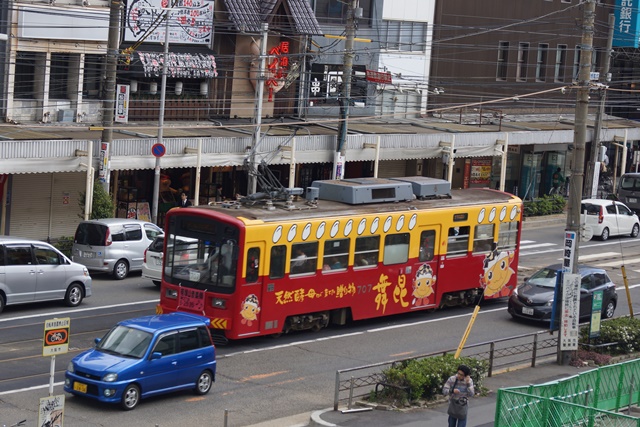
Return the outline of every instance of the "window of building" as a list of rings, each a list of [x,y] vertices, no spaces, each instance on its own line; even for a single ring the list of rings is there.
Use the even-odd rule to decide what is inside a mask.
[[[540,43],[538,46],[536,66],[536,82],[546,82],[546,73],[548,53],[549,45],[546,43]]]
[[[485,253],[491,251],[494,240],[494,224],[482,224],[475,226],[474,232],[473,253]]]
[[[398,21],[384,20],[380,27],[380,45],[382,49],[403,51],[410,52],[424,52],[426,48],[426,36],[428,24],[423,22]]]
[[[315,14],[319,23],[342,25],[346,22],[347,12],[350,2],[342,0],[313,0]],[[362,18],[358,20],[361,23],[368,22],[371,16],[372,0],[359,0],[359,7],[363,9]]]
[[[35,99],[34,86],[35,81],[36,59],[36,53],[30,52],[17,52],[15,70],[14,95],[15,98]]]
[[[515,250],[517,241],[518,233],[518,222],[516,221],[511,222],[501,223],[500,226],[498,241],[498,250]]]
[[[104,64],[104,56],[89,54],[85,54],[84,64],[83,99],[100,99],[101,86]]]
[[[292,251],[290,269],[290,274],[294,275],[299,274],[310,274],[315,273],[316,269],[318,253],[318,242],[313,242],[309,243],[292,244]]]
[[[324,247],[323,266],[323,271],[338,270],[347,270],[348,262],[350,239],[339,239],[335,240],[331,240],[325,241]]]
[[[469,242],[470,226],[461,226],[459,227],[453,227],[449,228],[448,237],[447,256],[466,255],[468,251]]]
[[[405,263],[408,261],[409,245],[410,237],[409,233],[402,233],[400,234],[394,234],[385,236],[384,258],[383,261],[384,265]]]
[[[423,262],[427,261],[431,261],[434,257],[435,239],[435,230],[426,230],[421,233],[420,240],[419,261]]]
[[[518,49],[518,55],[516,69],[516,81],[526,81],[527,77],[528,59],[529,52],[529,48],[530,44],[527,42],[520,42]]]
[[[564,82],[565,77],[566,57],[567,45],[559,44],[557,46],[555,62],[554,79],[555,82]]]
[[[499,43],[497,65],[497,72],[496,79],[502,81],[507,79],[508,58],[509,48],[509,41],[501,41]]]
[[[379,253],[380,236],[368,236],[366,237],[360,237],[356,239],[355,249],[354,266],[355,269],[362,268],[373,267],[377,266]]]
[[[282,245],[278,245],[271,248],[270,262],[270,266],[269,275],[270,279],[276,279],[283,278],[285,274],[285,269],[287,250],[286,246]]]
[[[578,45],[575,48],[574,58],[573,69],[573,81],[577,81],[579,77],[580,68],[581,54],[581,47],[582,46]]]
[[[50,72],[49,93],[49,97],[53,99],[68,99],[68,80],[71,67],[70,60],[70,54],[51,53]]]

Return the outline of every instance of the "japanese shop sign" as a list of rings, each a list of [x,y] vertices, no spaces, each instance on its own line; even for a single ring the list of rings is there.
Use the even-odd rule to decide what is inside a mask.
[[[562,296],[560,346],[561,351],[578,349],[579,321],[579,308],[580,286],[581,276],[577,274],[563,273]]]
[[[128,123],[128,114],[130,91],[130,85],[118,84],[117,86],[115,118],[114,122],[124,123]]]
[[[573,231],[565,231],[564,246],[563,269],[566,272],[573,272],[574,252],[576,249],[577,237],[577,233]]]
[[[392,84],[392,78],[391,73],[387,72],[379,72],[367,69],[365,72],[366,80],[372,82],[382,84]]]
[[[492,167],[492,159],[472,159],[471,166],[471,178],[470,182],[473,184],[489,184],[491,175]]]
[[[614,8],[615,20],[615,24],[613,42],[613,47],[626,47],[639,48],[640,18],[638,8],[640,0],[616,0],[616,7]]]
[[[289,42],[280,42],[280,44],[272,48],[269,52],[270,57],[267,66],[267,76],[266,85],[268,92],[268,102],[273,102],[273,94],[279,91],[284,86],[288,68],[289,68]]]

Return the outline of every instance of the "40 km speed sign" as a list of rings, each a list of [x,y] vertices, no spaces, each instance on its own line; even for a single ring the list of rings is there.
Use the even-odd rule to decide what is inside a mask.
[[[45,323],[43,345],[43,356],[54,356],[60,354],[64,354],[68,352],[70,324],[70,318],[57,318],[44,321]]]

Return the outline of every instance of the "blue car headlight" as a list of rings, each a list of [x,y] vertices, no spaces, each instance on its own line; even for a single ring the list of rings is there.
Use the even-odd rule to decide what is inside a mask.
[[[117,373],[107,373],[107,374],[103,376],[102,380],[105,382],[112,382],[117,381],[118,375]]]
[[[68,366],[67,367],[67,371],[73,373],[75,372],[75,370],[73,362],[69,362]]]

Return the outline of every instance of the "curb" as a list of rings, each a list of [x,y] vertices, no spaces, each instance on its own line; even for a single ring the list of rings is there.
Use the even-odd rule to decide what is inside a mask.
[[[326,408],[328,409],[320,410],[312,412],[310,421],[308,425],[315,427],[338,427],[338,425],[331,423],[322,420],[321,415],[327,412],[333,411],[333,408]]]

